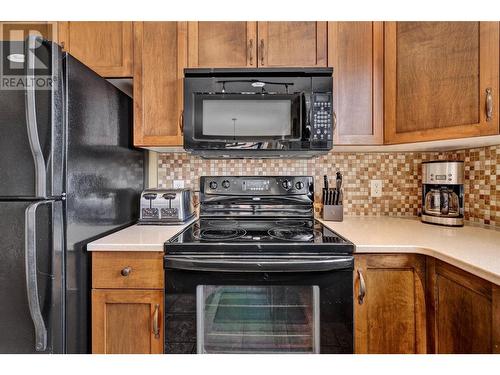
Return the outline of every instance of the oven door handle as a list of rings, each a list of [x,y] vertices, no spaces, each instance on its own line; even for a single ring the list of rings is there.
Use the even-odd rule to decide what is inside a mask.
[[[164,267],[167,269],[177,269],[195,271],[237,272],[313,272],[330,271],[348,269],[353,269],[354,261],[352,256],[318,257],[284,258],[244,258],[222,257],[186,256],[165,255],[164,260]]]

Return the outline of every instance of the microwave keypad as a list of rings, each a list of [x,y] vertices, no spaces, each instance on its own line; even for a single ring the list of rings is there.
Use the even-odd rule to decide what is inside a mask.
[[[312,136],[314,140],[332,140],[332,117],[331,102],[323,102],[315,101],[313,105],[313,121]]]

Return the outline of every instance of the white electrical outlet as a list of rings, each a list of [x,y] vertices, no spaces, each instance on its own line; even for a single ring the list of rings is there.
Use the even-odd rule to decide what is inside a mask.
[[[184,184],[184,180],[174,180],[173,183],[173,189],[183,189],[185,185]]]
[[[382,196],[382,192],[383,182],[382,180],[371,180],[370,183],[370,196],[373,197],[380,197]]]

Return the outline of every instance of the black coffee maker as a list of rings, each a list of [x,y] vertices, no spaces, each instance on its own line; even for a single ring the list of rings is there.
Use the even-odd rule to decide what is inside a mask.
[[[423,222],[451,226],[463,226],[464,220],[463,216],[464,184],[464,165],[463,161],[430,161],[422,163],[422,214],[421,218]]]

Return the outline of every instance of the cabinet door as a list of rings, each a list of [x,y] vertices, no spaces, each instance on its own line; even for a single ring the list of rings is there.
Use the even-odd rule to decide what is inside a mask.
[[[334,68],[334,91],[333,100],[337,123],[334,140],[336,144],[383,144],[383,22],[328,22],[328,65]]]
[[[59,30],[61,45],[72,55],[94,70],[103,77],[131,77],[133,72],[133,47],[132,22],[59,22]]]
[[[163,354],[163,290],[118,290],[92,289],[92,352],[99,354]]]
[[[374,255],[368,254],[355,256],[355,291],[357,298],[355,302],[355,353],[404,354],[426,352],[425,307],[425,257],[420,255],[392,254]]]
[[[41,36],[45,39],[58,42],[57,31],[57,22],[0,22],[0,41],[24,41],[28,35],[37,35]]]
[[[264,67],[323,67],[327,66],[327,22],[258,22],[258,36],[259,40],[258,51],[258,65]]]
[[[498,133],[499,22],[386,22],[385,27],[385,143],[412,142],[478,136]]]
[[[182,146],[183,74],[183,70],[187,64],[187,22],[134,22],[134,145],[140,147],[171,146]]]
[[[256,67],[257,24],[256,22],[210,22],[188,22],[188,66],[193,67]]]
[[[499,342],[493,338],[492,319],[495,319],[493,315],[492,293],[494,288],[491,283],[440,261],[431,259],[428,263],[427,271],[429,279],[428,297],[429,305],[429,350],[442,354],[492,353],[493,349],[492,341]]]

